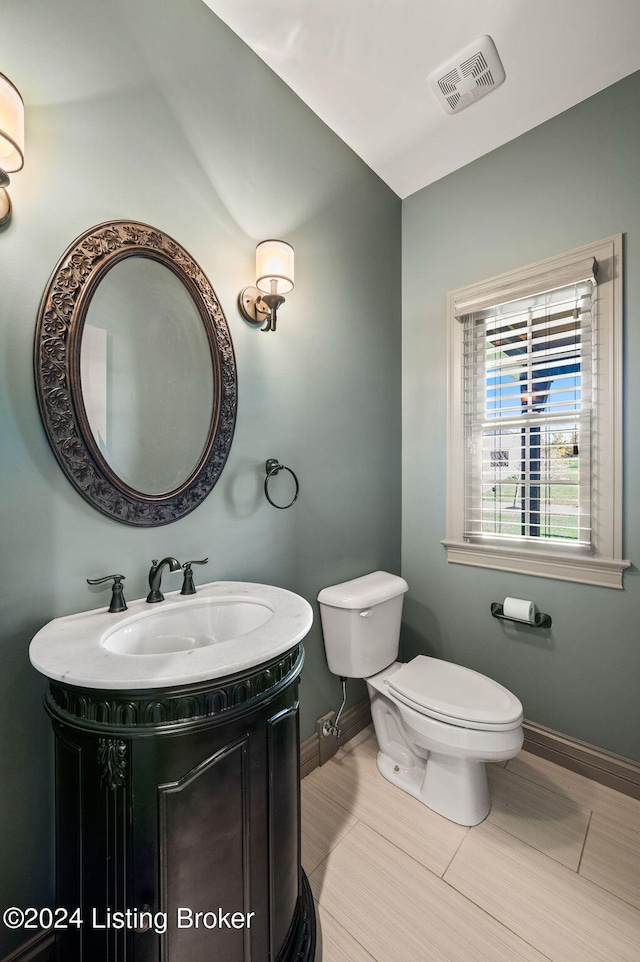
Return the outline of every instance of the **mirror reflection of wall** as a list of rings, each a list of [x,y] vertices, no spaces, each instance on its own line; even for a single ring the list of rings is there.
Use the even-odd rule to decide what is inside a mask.
[[[91,429],[99,450],[113,471],[129,486],[146,494],[160,494],[174,490],[191,474],[200,459],[208,434],[214,397],[213,371],[210,349],[201,316],[187,288],[169,268],[147,257],[135,256],[120,261],[102,278],[89,305],[81,343],[81,376],[83,400]]]
[[[81,362],[81,378],[85,408],[99,450],[105,457],[108,446],[107,423],[107,348],[108,342],[106,329],[90,324],[85,324],[82,341]]]

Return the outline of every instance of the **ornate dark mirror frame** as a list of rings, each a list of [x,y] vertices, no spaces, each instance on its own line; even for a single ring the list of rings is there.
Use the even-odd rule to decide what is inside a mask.
[[[215,292],[203,271],[183,247],[161,230],[133,221],[112,221],[92,227],[77,238],[59,261],[43,294],[38,313],[34,352],[35,380],[41,418],[51,447],[64,473],[81,495],[96,509],[122,523],[142,527],[158,526],[174,522],[196,508],[210,493],[222,471],[232,443],[237,409],[237,383],[235,359],[229,328]],[[119,262],[134,255],[150,258],[168,267],[188,289],[202,319],[211,353],[214,385],[214,400],[208,434],[197,466],[179,487],[164,494],[150,495],[132,489],[114,473],[98,449],[87,419],[80,382],[80,346],[84,324],[94,290],[108,271]]]

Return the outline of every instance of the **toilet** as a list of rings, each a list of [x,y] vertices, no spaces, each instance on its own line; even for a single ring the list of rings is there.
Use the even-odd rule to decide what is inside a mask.
[[[355,677],[366,679],[378,749],[377,763],[380,773],[396,786],[419,799],[432,810],[460,825],[471,826],[480,823],[491,810],[485,763],[503,761],[514,757],[523,745],[522,704],[510,691],[481,673],[421,654],[404,664],[397,662],[403,597],[409,586],[403,578],[379,570],[347,582],[322,589],[318,595],[327,661],[331,671],[342,678]]]

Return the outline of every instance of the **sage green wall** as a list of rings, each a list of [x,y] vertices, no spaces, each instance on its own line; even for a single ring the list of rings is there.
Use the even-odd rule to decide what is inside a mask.
[[[210,564],[196,578],[264,581],[294,589],[314,603],[319,588],[379,567],[400,570],[400,200],[199,0],[112,0],[107,4],[78,0],[4,0],[0,38],[0,69],[19,86],[27,107],[26,168],[12,180],[13,222],[0,235],[0,504],[1,546],[0,737],[1,905],[52,905],[52,735],[41,702],[45,684],[27,662],[32,633],[53,617],[106,604],[107,594],[87,589],[85,578],[122,570],[129,598],[142,596],[151,558],[171,553],[182,559],[210,555]],[[239,375],[239,408],[235,440],[221,480],[207,500],[187,518],[151,531],[126,527],[99,514],[76,493],[57,466],[40,424],[32,378],[32,342],[39,299],[52,269],[69,243],[87,228],[112,218],[137,219],[161,228],[185,246],[211,279],[231,326]],[[296,248],[296,288],[281,311],[277,334],[264,334],[244,323],[236,309],[237,292],[253,280],[255,241],[274,236],[286,237]],[[310,736],[316,718],[339,703],[339,682],[327,672],[318,622],[306,640],[307,658],[301,690],[302,738]],[[265,460],[277,457],[296,471],[302,487],[299,502],[289,511],[273,510],[262,495]],[[0,927],[0,958],[24,937]],[[180,587],[177,574],[164,577],[166,588]]]
[[[640,760],[640,583],[636,566],[640,560],[640,510],[636,493],[640,468],[640,318],[640,74],[634,75],[407,199],[403,205],[403,572],[411,587],[405,607],[404,654],[431,653],[488,674],[519,694],[528,719],[627,757]],[[450,290],[623,231],[625,246],[625,450],[624,553],[635,565],[624,575],[624,592],[449,564],[440,541],[445,536],[445,449],[446,413],[445,294]],[[554,618],[549,636],[531,629],[508,627],[490,616],[490,604],[507,596],[529,598]]]

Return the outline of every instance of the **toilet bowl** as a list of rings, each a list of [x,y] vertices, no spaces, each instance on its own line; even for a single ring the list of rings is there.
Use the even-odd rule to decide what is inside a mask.
[[[404,665],[397,661],[403,594],[409,589],[404,579],[384,572],[378,572],[324,589],[318,595],[329,670],[341,676],[366,678],[378,747],[377,768],[385,778],[443,816],[459,824],[470,826],[482,821],[491,809],[485,763],[513,758],[523,744],[522,705],[505,687],[477,672],[439,659],[419,655]]]

